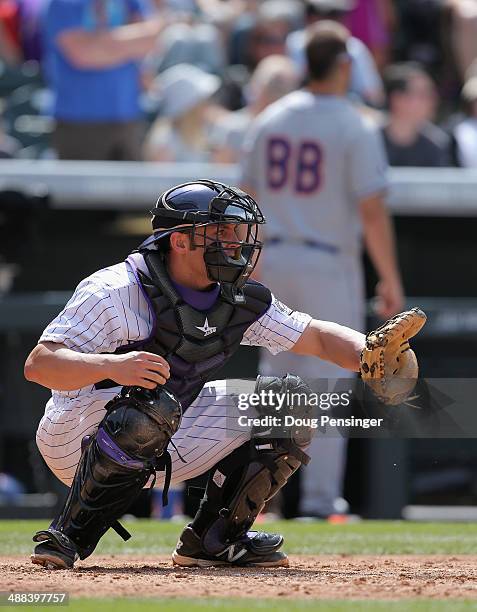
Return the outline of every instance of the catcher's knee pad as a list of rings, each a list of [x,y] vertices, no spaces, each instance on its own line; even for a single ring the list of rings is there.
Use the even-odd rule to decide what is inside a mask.
[[[303,449],[309,445],[312,437],[312,431],[310,420],[313,413],[313,408],[310,401],[311,389],[300,377],[289,373],[282,377],[270,376],[258,376],[254,392],[258,398],[262,397],[267,400],[257,405],[256,409],[259,416],[277,417],[277,424],[257,426],[252,429],[252,438],[258,439],[278,439],[284,447]],[[288,425],[286,417],[292,417]]]
[[[181,406],[177,399],[164,389],[159,388],[152,392],[139,388],[125,388],[119,395],[106,405],[107,413],[99,425],[97,432],[89,439],[83,441],[83,452],[63,510],[53,524],[56,530],[65,534],[77,547],[80,558],[85,558],[91,554],[102,536],[124,513],[158,469],[167,469],[167,481],[170,477],[170,457],[167,451],[167,446],[172,436],[179,427],[181,418]],[[124,538],[126,533],[117,523],[115,527]]]
[[[106,405],[107,413],[101,424],[105,432],[114,439],[117,445],[125,452],[130,454],[135,458],[147,461],[160,456],[166,447],[170,439],[179,428],[182,414],[181,405],[174,395],[162,388],[156,390],[152,392],[141,388],[126,388],[119,395]]]

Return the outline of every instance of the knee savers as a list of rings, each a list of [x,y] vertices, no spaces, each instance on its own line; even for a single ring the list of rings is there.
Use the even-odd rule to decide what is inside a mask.
[[[306,448],[310,443],[312,436],[312,427],[304,426],[285,425],[285,416],[292,416],[299,422],[312,416],[313,410],[310,400],[311,389],[301,378],[295,375],[288,374],[284,377],[258,376],[254,393],[259,397],[267,397],[267,402],[256,407],[259,416],[274,416],[279,417],[279,424],[271,428],[267,427],[255,427],[252,433],[252,437],[258,439],[278,439],[300,448]]]
[[[161,388],[151,392],[137,388],[124,390],[106,406],[107,413],[93,436],[83,444],[83,453],[79,463],[64,507],[60,515],[54,522],[54,528],[64,533],[74,542],[82,559],[91,554],[102,536],[124,513],[141,491],[156,470],[169,468],[170,478],[170,457],[166,449],[171,437],[179,427],[181,418],[181,406],[173,395]]]
[[[182,414],[180,403],[173,395],[164,389],[151,392],[144,389],[134,388],[120,394],[105,406],[108,412],[100,425],[122,450],[138,460],[150,461],[159,456],[167,445],[170,439],[179,428]]]

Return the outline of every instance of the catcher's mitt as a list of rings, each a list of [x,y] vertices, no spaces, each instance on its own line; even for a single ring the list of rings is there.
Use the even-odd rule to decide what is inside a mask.
[[[413,309],[403,312],[390,319],[377,329],[367,334],[365,347],[362,351],[360,361],[360,370],[362,378],[374,392],[378,399],[386,404],[395,405],[402,403],[409,397],[413,390],[418,376],[418,365],[416,355],[410,347],[408,340],[419,332],[427,318],[424,312],[418,308]]]

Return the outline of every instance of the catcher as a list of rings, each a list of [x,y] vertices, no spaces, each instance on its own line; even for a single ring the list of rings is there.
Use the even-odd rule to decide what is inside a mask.
[[[126,540],[130,536],[118,521],[144,487],[157,485],[167,492],[170,481],[179,482],[209,471],[206,490],[196,517],[182,531],[172,561],[181,566],[237,565],[266,567],[288,565],[281,535],[249,531],[263,506],[308,459],[306,449],[309,433],[292,431],[276,438],[255,427],[237,427],[237,401],[224,381],[214,381],[216,374],[241,344],[265,346],[273,353],[288,350],[328,360],[351,370],[359,370],[361,358],[363,377],[369,377],[381,397],[387,400],[387,389],[403,370],[409,389],[417,375],[417,365],[407,342],[423,323],[424,315],[417,310],[401,314],[369,337],[333,323],[315,320],[280,303],[266,287],[249,279],[260,253],[259,227],[265,221],[255,201],[242,191],[214,181],[202,180],[174,187],[160,196],[152,212],[153,233],[126,261],[98,271],[80,283],[67,306],[46,329],[25,363],[25,378],[53,390],[37,432],[37,444],[49,468],[70,488],[65,504],[48,529],[36,533],[32,561],[49,569],[72,568],[76,560],[87,558],[110,527]],[[288,375],[282,378],[257,377],[249,391],[301,391],[307,387],[297,376]],[[256,407],[258,415],[266,415],[274,409],[267,405]]]

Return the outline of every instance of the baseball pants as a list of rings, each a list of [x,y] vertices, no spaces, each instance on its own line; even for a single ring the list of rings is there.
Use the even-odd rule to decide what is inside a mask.
[[[249,440],[251,436],[251,427],[238,425],[238,416],[245,414],[238,410],[236,392],[253,392],[256,381],[227,381],[221,380],[207,383],[199,395],[183,416],[181,426],[172,439],[185,463],[179,457],[175,449],[170,444],[169,449],[172,460],[172,485],[191,479],[207,471],[226,456]],[[70,486],[73,480],[76,468],[81,456],[81,442],[84,436],[94,434],[105,413],[104,405],[117,394],[120,389],[116,388],[94,392],[94,399],[89,395],[65,401],[64,405],[53,404],[52,399],[47,405],[45,413],[39,424],[36,437],[39,450],[51,471],[65,484]],[[164,472],[158,472],[155,486],[161,488],[164,483]],[[256,416],[251,412],[247,412],[247,416]]]

